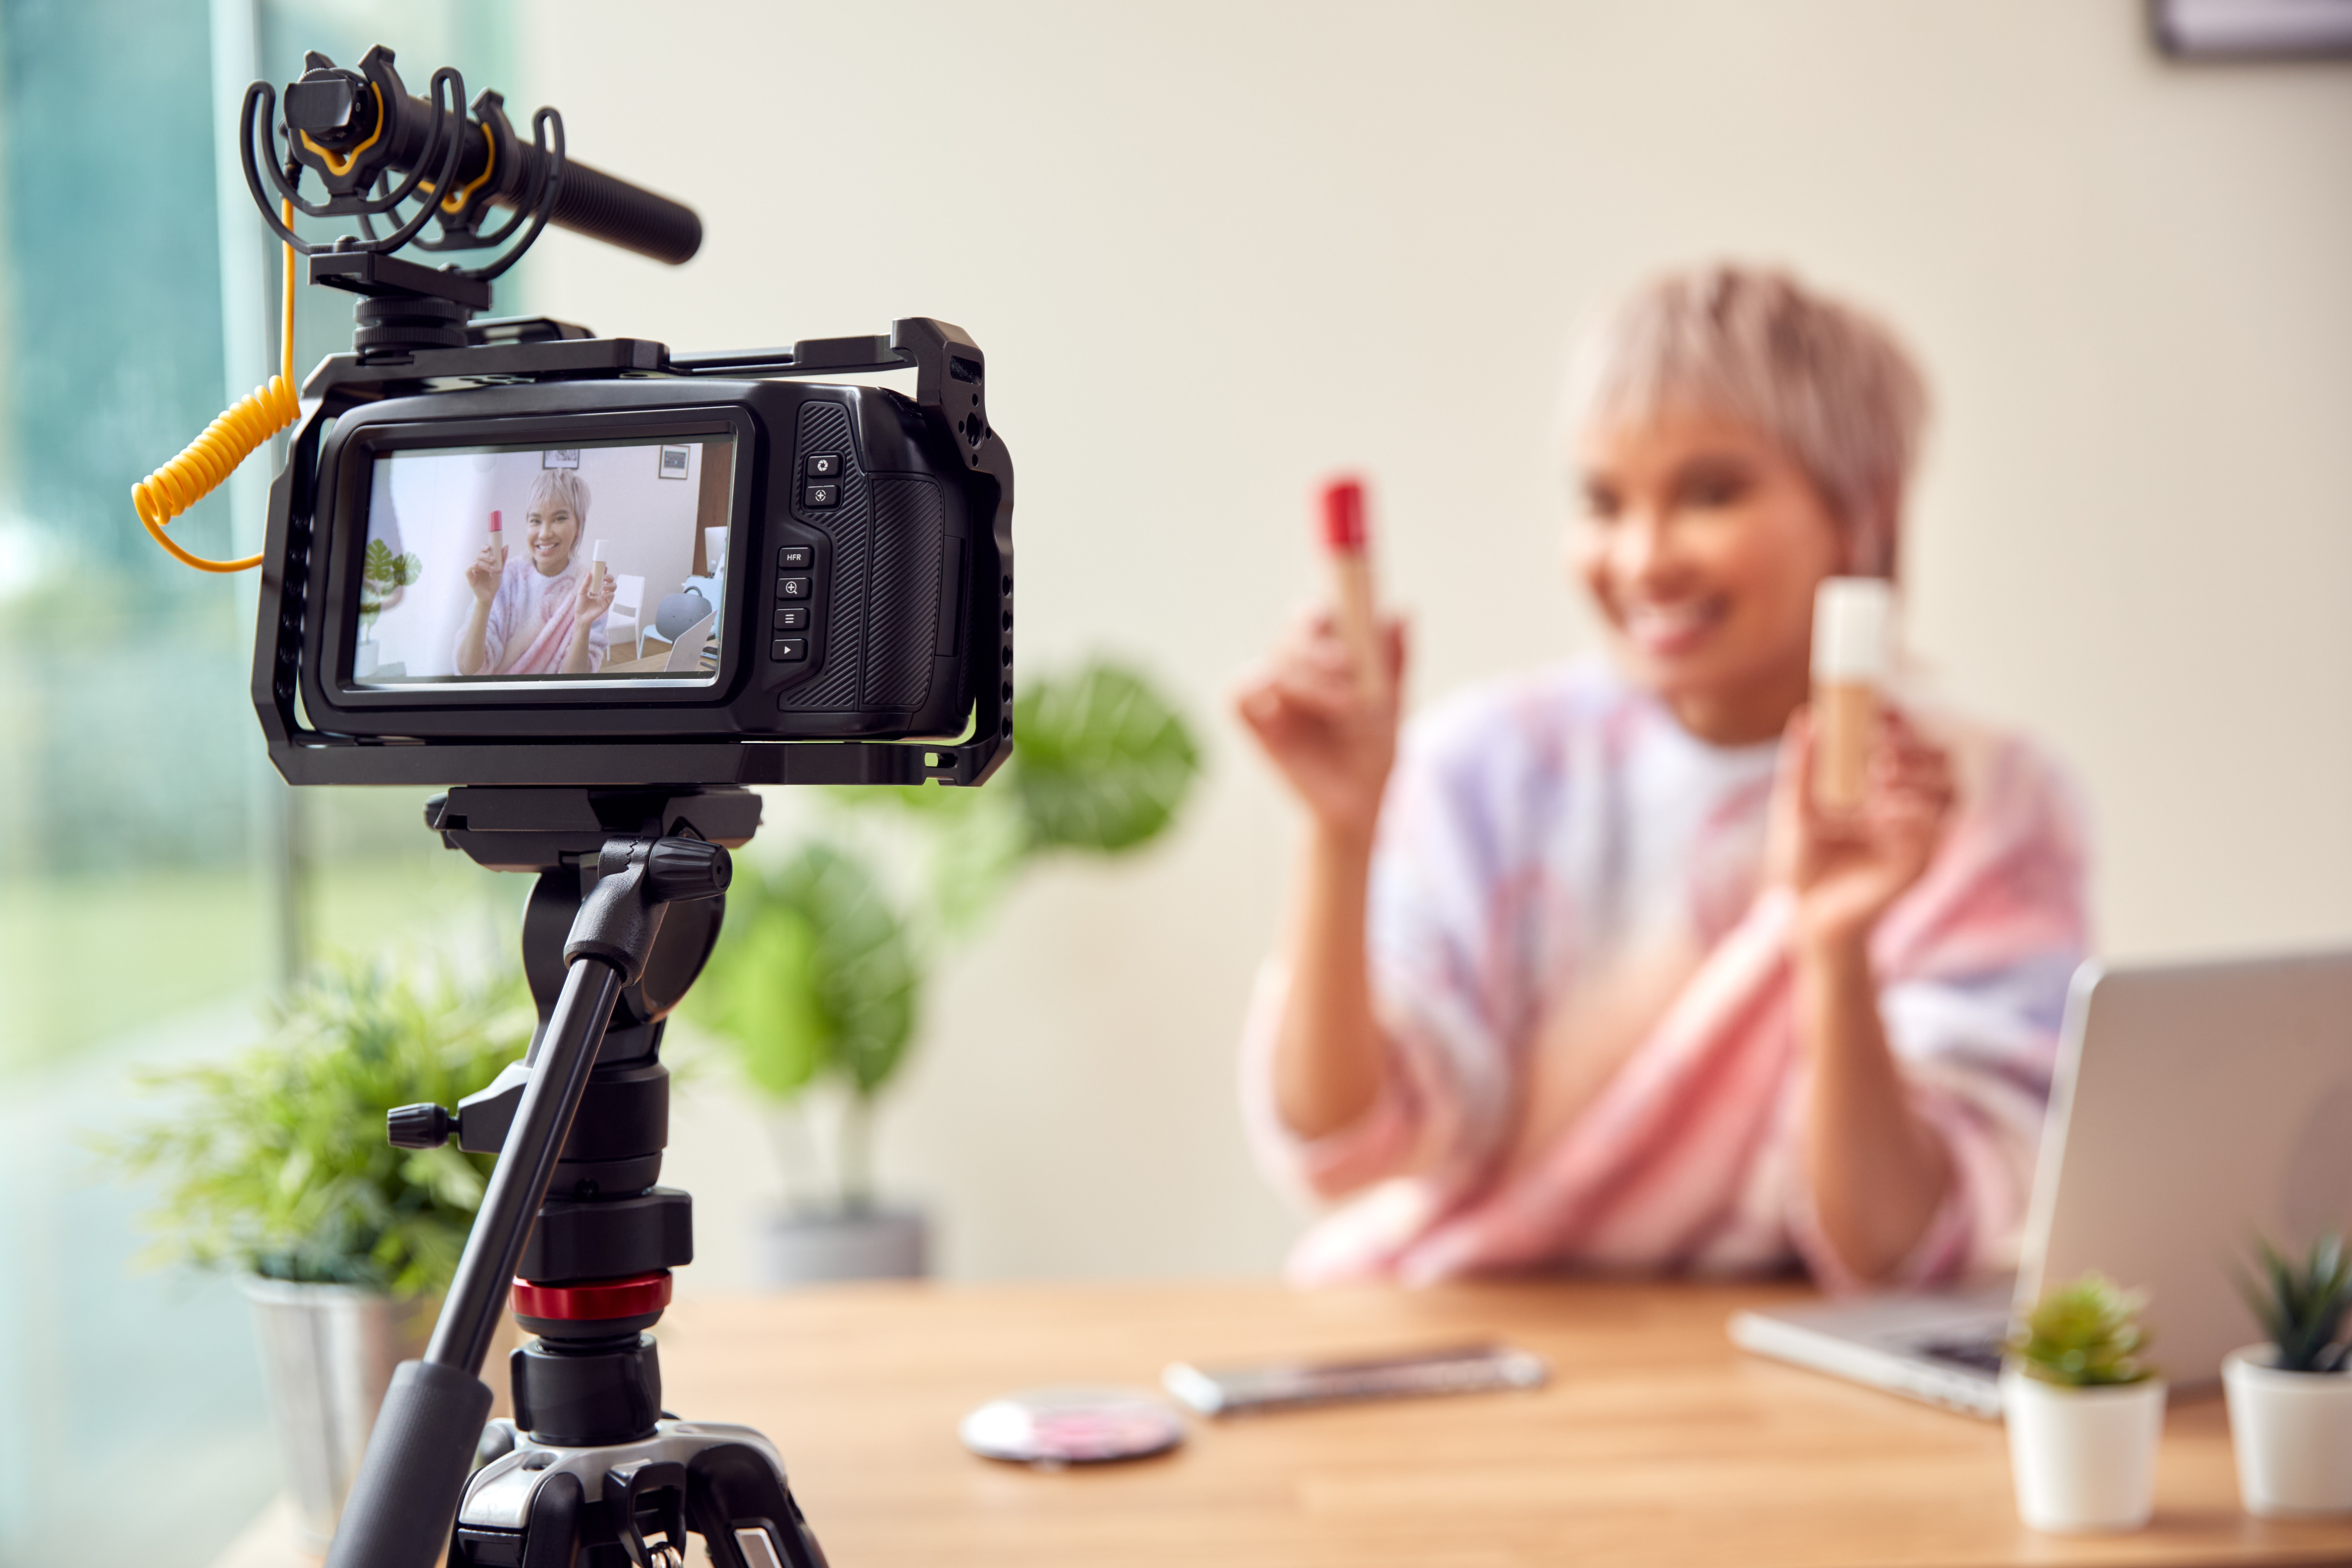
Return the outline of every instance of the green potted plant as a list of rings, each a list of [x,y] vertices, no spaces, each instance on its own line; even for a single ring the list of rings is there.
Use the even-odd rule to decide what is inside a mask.
[[[739,862],[721,951],[693,993],[696,1016],[729,1040],[750,1086],[775,1107],[804,1112],[811,1090],[828,1085],[835,1091],[833,1173],[825,1192],[801,1195],[755,1239],[754,1273],[767,1282],[918,1276],[925,1270],[929,1237],[919,1211],[877,1203],[870,1166],[874,1103],[900,1064],[913,1033],[922,976],[912,934],[866,858],[822,840],[797,844],[785,863],[765,873]]]
[[[2019,1512],[2029,1528],[2055,1532],[2132,1530],[2144,1525],[2152,1513],[2155,1462],[2165,1410],[2166,1385],[2142,1356],[2149,1337],[2138,1322],[2147,1299],[2095,1273],[2044,1294],[2011,1337],[2002,1378],[2003,1401]]]
[[[1179,713],[1139,674],[1099,660],[1069,675],[1031,681],[1015,702],[1015,756],[983,789],[890,789],[834,791],[820,835],[796,843],[775,869],[739,868],[722,942],[687,1005],[689,1018],[724,1040],[751,1087],[782,1123],[808,1124],[820,1103],[833,1109],[829,1181],[796,1195],[762,1228],[754,1248],[756,1275],[770,1284],[921,1274],[927,1266],[928,1226],[919,1210],[881,1202],[873,1181],[870,1153],[875,1106],[906,1061],[919,1026],[924,976],[941,952],[973,931],[1021,869],[1052,854],[1123,854],[1153,841],[1172,822],[1200,768],[1199,749]]]
[[[361,634],[355,655],[354,676],[362,679],[376,671],[380,657],[372,634],[377,619],[383,610],[399,601],[406,587],[420,580],[425,563],[415,554],[398,554],[383,539],[371,539],[362,555],[360,606]]]
[[[2257,1239],[2259,1280],[2241,1276],[2239,1284],[2268,1341],[2232,1352],[2223,1361],[2223,1378],[2242,1499],[2249,1511],[2263,1518],[2352,1511],[2352,1346],[2344,1340],[2347,1315],[2352,1315],[2352,1261],[2340,1233],[2320,1237],[2300,1260],[2282,1253],[2265,1239]]]
[[[385,1138],[385,1112],[423,1100],[449,1104],[480,1088],[528,1047],[534,1017],[519,973],[472,984],[438,968],[417,974],[384,962],[347,961],[321,968],[270,1009],[267,1039],[227,1061],[142,1073],[142,1088],[165,1102],[142,1124],[100,1146],[125,1176],[160,1188],[146,1220],[163,1260],[236,1272],[253,1312],[273,1416],[301,1529],[316,1552],[325,1551],[394,1365],[420,1353],[479,1202],[490,1160],[446,1148],[395,1150]]]

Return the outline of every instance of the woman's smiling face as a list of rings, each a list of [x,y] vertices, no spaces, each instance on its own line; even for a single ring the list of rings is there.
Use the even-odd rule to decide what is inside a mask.
[[[1596,424],[1577,444],[1584,507],[1570,537],[1570,558],[1602,617],[1614,656],[1629,679],[1656,693],[1695,735],[1718,744],[1740,744],[1775,737],[1808,692],[1812,601],[1818,582],[1843,569],[1846,549],[1831,510],[1806,473],[1765,435],[1738,419],[1671,409],[1655,416]]]
[[[542,575],[554,576],[564,570],[578,541],[581,526],[568,504],[557,497],[531,506],[526,518],[525,534],[526,547],[532,564]]]

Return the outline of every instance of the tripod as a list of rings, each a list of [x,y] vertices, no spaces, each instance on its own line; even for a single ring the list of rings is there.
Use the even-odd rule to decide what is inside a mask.
[[[418,1104],[391,1113],[395,1145],[498,1153],[499,1158],[424,1359],[396,1369],[328,1560],[329,1568],[429,1568],[446,1549],[453,1568],[678,1568],[689,1531],[701,1536],[716,1568],[825,1568],[769,1441],[748,1427],[683,1422],[664,1413],[652,1327],[670,1300],[671,1270],[692,1259],[690,1199],[656,1184],[667,1139],[668,1075],[657,1054],[665,1019],[697,977],[719,932],[733,848],[755,833],[761,802],[746,789],[457,788],[428,803],[425,823],[485,867],[538,874],[523,923],[524,969],[541,1018],[529,1054],[456,1110]],[[485,1424],[492,1395],[478,1375],[510,1283],[518,1325],[535,1337],[511,1355],[515,1419]]]

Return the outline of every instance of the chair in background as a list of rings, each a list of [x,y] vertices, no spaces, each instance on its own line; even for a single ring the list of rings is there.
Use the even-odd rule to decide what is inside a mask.
[[[643,657],[641,614],[646,579],[643,575],[614,574],[615,598],[606,618],[608,643],[620,635],[625,625],[633,645],[632,659]]]
[[[715,618],[715,612],[707,615],[681,632],[672,645],[664,665],[667,671],[690,671],[698,668],[703,649]]]

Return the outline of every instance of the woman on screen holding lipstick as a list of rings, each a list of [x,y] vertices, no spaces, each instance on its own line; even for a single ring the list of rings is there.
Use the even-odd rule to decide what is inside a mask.
[[[514,555],[499,543],[499,528],[466,572],[476,602],[459,633],[454,659],[457,674],[534,675],[593,673],[603,667],[609,642],[605,621],[618,588],[610,573],[593,574],[583,545],[590,499],[588,486],[572,470],[542,471],[533,483],[522,531],[522,552]]]
[[[1236,694],[1240,715],[1307,812],[1310,829],[1282,950],[1265,972],[1245,1035],[1245,1101],[1257,1145],[1284,1178],[1332,1206],[1292,1256],[1304,1282],[1568,1268],[1711,1272],[1805,1266],[1830,1286],[1929,1281],[2007,1262],[2022,1216],[2068,978],[2085,950],[2082,835],[2068,791],[2051,765],[2022,741],[1943,716],[1882,710],[1852,811],[1825,811],[1815,792],[1816,732],[1808,712],[1815,595],[1825,578],[1895,576],[1898,522],[1926,399],[1904,350],[1875,321],[1778,273],[1727,267],[1658,277],[1625,301],[1578,358],[1566,437],[1581,498],[1568,556],[1605,630],[1607,660],[1552,667],[1455,696],[1398,734],[1406,640],[1386,626],[1384,679],[1360,680],[1330,617],[1306,617]]]

